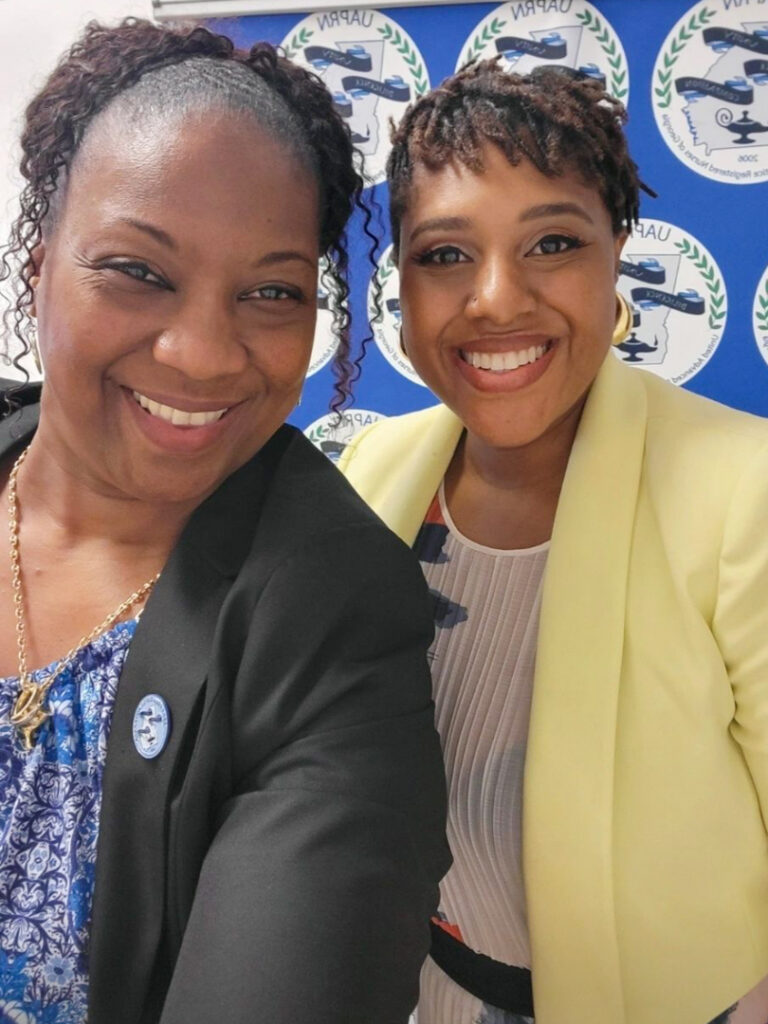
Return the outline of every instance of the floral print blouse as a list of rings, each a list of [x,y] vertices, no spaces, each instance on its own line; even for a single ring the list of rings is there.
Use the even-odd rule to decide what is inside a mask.
[[[87,1018],[89,937],[106,747],[118,681],[136,625],[135,619],[118,624],[81,649],[72,664],[55,680],[49,692],[50,719],[37,731],[33,748],[27,752],[8,719],[20,686],[17,677],[0,678],[0,1020],[23,1024],[84,1024]]]

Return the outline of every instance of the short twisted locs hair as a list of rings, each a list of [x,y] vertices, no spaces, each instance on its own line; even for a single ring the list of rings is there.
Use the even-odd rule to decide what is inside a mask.
[[[393,240],[398,247],[400,223],[406,210],[414,166],[421,165],[433,172],[455,161],[478,173],[483,170],[482,149],[487,142],[498,146],[513,166],[525,158],[548,177],[575,171],[587,185],[593,185],[604,200],[615,234],[631,229],[639,217],[639,188],[653,194],[638,178],[637,168],[630,156],[622,127],[628,118],[623,104],[609,95],[598,81],[561,68],[541,67],[526,75],[504,72],[497,57],[469,64],[411,106],[392,134],[393,145],[387,167]]]
[[[26,183],[20,197],[20,213],[12,226],[10,240],[0,257],[0,280],[10,286],[11,295],[5,316],[6,344],[14,334],[22,349],[12,360],[17,369],[30,350],[29,309],[33,299],[34,252],[56,220],[75,159],[95,120],[104,112],[104,117],[126,117],[131,125],[140,127],[149,119],[217,106],[251,118],[290,148],[317,182],[319,194],[319,250],[324,266],[322,280],[331,295],[337,346],[333,369],[336,377],[332,410],[339,412],[351,397],[351,385],[359,374],[362,351],[355,357],[351,351],[346,223],[356,208],[363,214],[363,229],[374,247],[377,241],[370,228],[372,216],[362,200],[364,184],[347,126],[334,108],[330,93],[316,76],[290,62],[267,43],[257,43],[249,51],[237,50],[228,38],[199,27],[173,29],[130,17],[114,28],[91,21],[80,38],[65,55],[27,109],[21,141],[21,172]]]

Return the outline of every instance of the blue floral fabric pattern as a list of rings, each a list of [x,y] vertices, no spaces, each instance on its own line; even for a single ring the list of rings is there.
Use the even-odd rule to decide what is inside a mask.
[[[54,681],[48,696],[51,717],[38,731],[32,751],[26,751],[8,719],[19,688],[18,677],[0,678],[0,1024],[84,1024],[87,1016],[89,936],[106,747],[119,678],[137,623],[135,619],[118,624],[80,650],[72,664]]]

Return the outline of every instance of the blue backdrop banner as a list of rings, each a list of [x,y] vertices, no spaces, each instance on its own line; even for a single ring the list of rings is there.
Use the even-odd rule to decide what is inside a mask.
[[[634,309],[634,330],[616,352],[616,357],[705,395],[758,414],[768,415],[768,0],[511,0],[505,3],[399,7],[388,11],[347,8],[304,15],[258,15],[205,21],[244,48],[261,39],[282,45],[288,56],[316,72],[326,82],[364,157],[372,185],[366,194],[379,205],[381,242],[373,271],[360,224],[353,224],[351,235],[352,308],[356,341],[371,332],[373,336],[355,392],[355,403],[339,424],[327,415],[333,380],[329,364],[334,352],[327,296],[320,290],[317,334],[303,399],[292,418],[330,457],[336,457],[350,437],[374,418],[419,409],[435,402],[398,349],[398,276],[389,244],[384,177],[390,118],[398,119],[407,105],[468,60],[500,54],[506,67],[523,73],[540,64],[566,66],[598,78],[629,107],[629,142],[644,179],[659,195],[643,201],[642,222],[625,247],[618,286]],[[383,316],[370,329],[372,273],[383,288]]]

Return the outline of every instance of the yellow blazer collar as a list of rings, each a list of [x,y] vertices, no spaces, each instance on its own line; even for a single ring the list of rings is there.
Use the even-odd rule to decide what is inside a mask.
[[[409,546],[413,545],[426,513],[444,476],[463,430],[463,424],[446,406],[438,405],[416,413],[374,424],[359,434],[346,449],[339,460],[339,467],[365,500],[392,530]],[[357,447],[366,447],[366,456],[356,461]],[[365,444],[371,434],[370,448]]]
[[[569,1020],[589,1020],[597,1024],[622,1024],[624,1013],[614,911],[612,822],[616,718],[624,636],[627,577],[646,433],[646,393],[642,373],[620,365],[610,353],[590,392],[572,450],[558,505],[544,584],[524,792],[524,861],[532,955],[535,963],[534,990],[537,1024],[557,1024]]]

